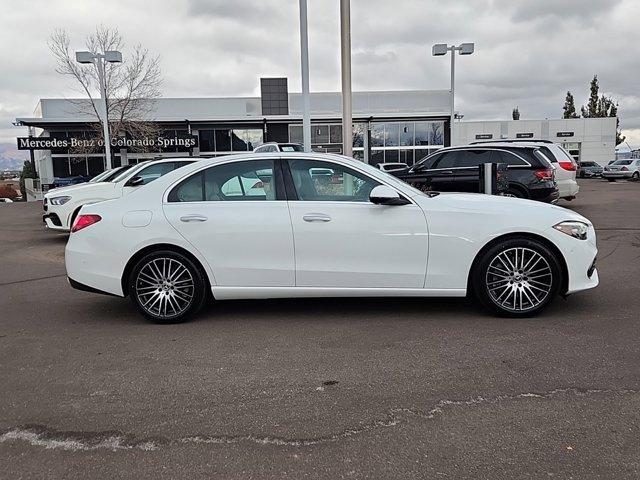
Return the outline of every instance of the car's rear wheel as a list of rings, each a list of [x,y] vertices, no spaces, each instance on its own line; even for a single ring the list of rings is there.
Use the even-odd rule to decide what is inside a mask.
[[[515,198],[527,198],[526,194],[521,190],[517,188],[511,187],[510,187],[504,192],[503,196]]]
[[[634,181],[638,181],[640,178],[640,172],[637,171],[632,174],[632,180]]]
[[[206,298],[206,283],[203,272],[193,261],[186,256],[177,252],[167,250],[149,253],[139,260],[133,268],[129,278],[128,289],[130,297],[140,312],[147,318],[156,323],[180,323],[188,320],[200,310]]]
[[[533,316],[546,307],[558,295],[562,281],[562,271],[558,258],[544,243],[529,238],[511,238],[491,247],[478,260],[472,273],[473,290],[483,306],[489,310],[500,315],[516,317]]]

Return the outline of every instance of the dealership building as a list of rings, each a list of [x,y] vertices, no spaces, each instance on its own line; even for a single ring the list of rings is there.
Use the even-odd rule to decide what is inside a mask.
[[[156,125],[158,133],[152,138],[112,138],[112,166],[119,166],[157,157],[226,155],[251,151],[264,142],[302,142],[302,94],[288,93],[287,78],[262,78],[260,82],[260,96],[223,98],[162,98],[154,101],[149,119]],[[353,156],[371,164],[394,162],[414,163],[435,150],[452,144],[449,118],[450,92],[446,90],[416,91],[377,91],[353,93]],[[18,148],[31,151],[42,184],[52,183],[54,177],[93,176],[105,170],[105,159],[100,147],[92,150],[74,148],[95,136],[96,119],[86,113],[88,100],[41,99],[32,117],[16,118],[16,123],[29,127],[29,136],[17,138]],[[527,138],[548,139],[563,144],[578,159],[589,159],[604,164],[615,157],[615,118],[592,119],[455,122],[453,144],[466,144],[473,141]],[[312,147],[315,151],[338,153],[342,152],[341,93],[312,93],[310,97],[312,125]],[[147,153],[140,153],[140,145],[145,146]]]

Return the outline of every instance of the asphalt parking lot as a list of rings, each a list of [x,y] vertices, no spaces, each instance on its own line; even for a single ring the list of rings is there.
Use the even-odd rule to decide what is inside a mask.
[[[40,203],[0,205],[0,478],[217,478],[222,479],[281,478],[476,478],[499,479],[528,478],[639,478],[640,468],[640,183],[581,180],[579,199],[564,204],[593,220],[598,233],[600,287],[556,302],[539,318],[520,320],[493,318],[465,300],[379,299],[236,301],[211,305],[193,323],[159,326],[145,322],[128,301],[71,290],[65,279],[63,261],[66,236],[42,229]]]

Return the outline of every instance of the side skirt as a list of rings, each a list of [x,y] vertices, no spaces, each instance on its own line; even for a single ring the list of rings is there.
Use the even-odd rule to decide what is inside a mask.
[[[291,298],[334,297],[462,297],[466,296],[466,289],[431,289],[415,288],[411,289],[399,288],[347,288],[325,287],[234,287],[212,286],[212,292],[215,300],[246,299]]]

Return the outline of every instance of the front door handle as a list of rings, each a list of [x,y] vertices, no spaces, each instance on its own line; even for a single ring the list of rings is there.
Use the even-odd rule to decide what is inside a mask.
[[[331,217],[329,215],[318,213],[311,213],[303,215],[303,220],[307,222],[327,222],[331,221]]]
[[[187,215],[180,217],[180,221],[185,222],[202,222],[207,221],[208,217],[201,215],[193,214],[191,215]]]
[[[450,170],[445,170],[447,171],[441,171],[440,173],[444,175],[452,175],[454,172]]]

